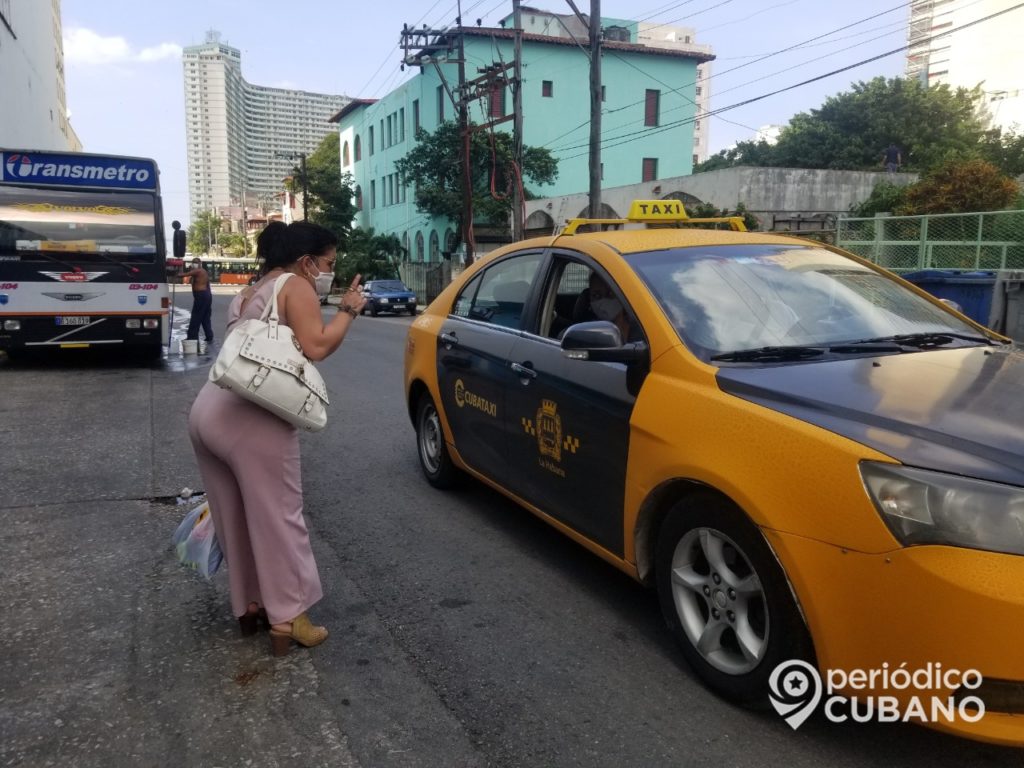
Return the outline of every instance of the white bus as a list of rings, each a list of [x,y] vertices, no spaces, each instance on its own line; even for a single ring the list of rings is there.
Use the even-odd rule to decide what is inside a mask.
[[[169,305],[163,220],[157,168],[154,160],[126,157],[0,149],[0,349],[119,347],[140,349],[157,356],[168,336]]]

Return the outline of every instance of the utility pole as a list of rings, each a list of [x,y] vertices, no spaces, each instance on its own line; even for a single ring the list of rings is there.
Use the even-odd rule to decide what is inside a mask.
[[[463,205],[461,234],[466,248],[466,265],[472,261],[474,247],[471,172],[468,160],[469,156],[470,136],[468,114],[468,102],[464,94],[466,86],[465,75],[464,39],[461,15],[461,0],[457,6],[459,15],[454,33],[451,29],[432,29],[425,25],[418,29],[404,25],[401,34],[401,46],[403,50],[403,65],[423,67],[433,64],[445,92],[457,113],[463,169],[462,188]],[[458,84],[452,89],[438,61],[456,63],[458,68]]]
[[[308,221],[308,180],[306,166],[306,153],[300,153],[300,163],[302,179],[303,201],[303,220]]]
[[[513,101],[513,158],[516,166],[512,194],[512,241],[517,242],[523,239],[524,233],[522,186],[523,148],[522,89],[522,45],[521,0],[513,0],[514,56],[514,72],[512,85]]]
[[[466,248],[463,265],[467,266],[472,263],[474,247],[473,225],[472,176],[470,165],[471,147],[471,138],[469,130],[468,109],[464,92],[466,80],[465,75],[465,50],[461,6],[461,0],[457,1],[458,54],[458,110],[459,132],[463,148],[462,158],[463,170],[463,238]]]
[[[248,256],[248,241],[247,220],[246,197],[246,191],[243,186],[242,192],[241,221],[241,225],[243,241],[243,257]]]
[[[565,0],[580,21],[588,24],[589,29],[590,87],[590,127],[589,150],[589,210],[591,218],[601,218],[601,153],[600,149],[601,129],[601,21],[600,0],[591,0],[589,20],[581,13],[573,0]]]
[[[274,151],[274,157],[296,160],[294,159],[300,159],[300,170],[303,201],[303,220],[308,220],[308,184],[306,168],[306,153],[298,152],[284,152]]]
[[[592,218],[601,218],[601,73],[601,31],[600,0],[591,0],[590,23],[590,49],[591,53],[590,74],[591,103],[590,108],[589,169],[590,183],[589,194],[590,214]]]

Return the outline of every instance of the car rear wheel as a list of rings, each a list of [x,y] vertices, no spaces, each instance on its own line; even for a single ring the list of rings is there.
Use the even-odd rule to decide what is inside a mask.
[[[733,503],[714,493],[704,491],[681,500],[672,509],[662,524],[656,548],[656,581],[663,615],[691,667],[708,687],[725,698],[745,706],[769,704],[769,678],[777,665],[795,658],[813,662],[813,646],[784,573],[760,531]]]
[[[419,400],[415,422],[418,452],[421,468],[428,482],[433,486],[440,489],[448,489],[454,487],[459,477],[459,471],[452,461],[446,445],[443,430],[438,412],[431,396],[424,391]]]

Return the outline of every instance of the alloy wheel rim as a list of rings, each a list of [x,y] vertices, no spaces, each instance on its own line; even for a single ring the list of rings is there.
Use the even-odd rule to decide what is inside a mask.
[[[702,527],[688,531],[679,541],[673,554],[671,569],[671,586],[673,601],[684,632],[701,657],[717,670],[732,675],[747,674],[758,665],[766,653],[770,627],[766,596],[760,578],[744,552],[732,539],[716,529]]]

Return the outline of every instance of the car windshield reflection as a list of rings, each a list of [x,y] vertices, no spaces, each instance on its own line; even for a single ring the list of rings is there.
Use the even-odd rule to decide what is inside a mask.
[[[733,246],[701,246],[631,254],[625,258],[646,283],[688,347],[705,360],[742,361],[735,353],[747,350],[812,347],[829,348],[869,340],[925,334],[950,334],[957,343],[988,343],[978,330],[905,288],[893,279],[849,258],[818,247],[768,244]],[[806,355],[792,355],[785,359],[808,359]],[[892,352],[904,351],[906,347],[893,345]],[[749,360],[764,359],[753,354]]]

